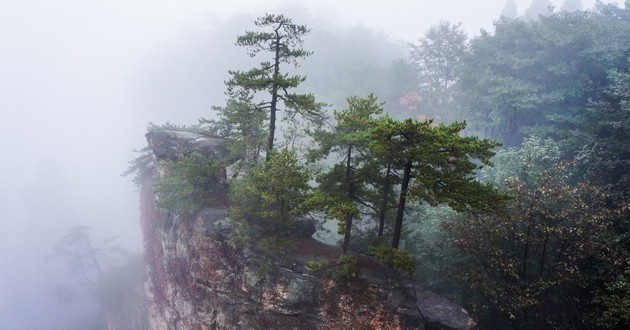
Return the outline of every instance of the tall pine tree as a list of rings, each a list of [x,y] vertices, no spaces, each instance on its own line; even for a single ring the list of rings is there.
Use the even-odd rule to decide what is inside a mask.
[[[279,111],[284,111],[288,119],[294,119],[296,114],[316,124],[322,123],[323,115],[323,104],[316,102],[313,94],[301,94],[290,91],[296,88],[305,80],[305,76],[293,75],[281,71],[281,64],[292,64],[295,68],[299,66],[299,60],[308,56],[312,53],[302,48],[303,38],[310,30],[306,26],[294,24],[292,20],[282,15],[267,14],[255,20],[254,24],[263,31],[248,31],[237,38],[237,45],[246,47],[249,56],[254,57],[261,53],[271,54],[271,58],[261,62],[259,66],[246,71],[229,71],[231,78],[226,82],[227,88],[227,95],[232,99],[248,105],[255,112],[267,112],[268,129],[266,145],[266,159],[269,160],[273,149]],[[285,108],[280,107],[281,102]]]

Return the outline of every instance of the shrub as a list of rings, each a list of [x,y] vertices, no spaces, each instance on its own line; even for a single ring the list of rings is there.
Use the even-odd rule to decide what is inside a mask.
[[[332,273],[333,279],[343,279],[350,280],[356,278],[358,270],[357,267],[357,261],[355,256],[345,254],[340,256],[337,262],[337,267]]]
[[[314,273],[319,271],[322,270],[328,266],[328,263],[326,259],[313,259],[315,260],[310,260],[306,261],[305,266],[308,271]]]
[[[376,246],[370,246],[369,251],[376,258],[383,261],[389,265],[409,275],[413,275],[415,271],[416,267],[415,263],[412,256],[409,253],[395,249],[386,245],[378,245]]]
[[[232,240],[238,241],[242,243],[248,242],[265,254],[274,255],[289,247],[291,230],[294,228],[296,219],[306,214],[306,201],[310,193],[308,182],[310,178],[309,174],[298,161],[294,153],[285,149],[272,153],[271,159],[253,167],[247,176],[233,184],[230,193],[230,218],[238,231],[232,235]]]
[[[221,162],[211,157],[205,156],[198,153],[194,153],[175,161],[164,163],[165,173],[157,181],[155,185],[155,190],[157,197],[157,206],[163,208],[170,210],[182,216],[189,216],[204,206],[210,205],[214,201],[220,196],[220,190],[223,189],[222,183],[223,167]]]

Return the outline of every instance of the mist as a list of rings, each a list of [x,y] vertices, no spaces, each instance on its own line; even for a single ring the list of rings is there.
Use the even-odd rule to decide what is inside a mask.
[[[63,305],[56,302],[52,294],[56,285],[69,281],[68,270],[64,262],[46,260],[57,240],[76,225],[89,226],[95,243],[114,235],[125,250],[138,253],[142,251],[137,192],[130,178],[120,176],[134,155],[133,150],[145,146],[144,133],[149,122],[186,124],[195,123],[199,117],[212,117],[210,106],[224,104],[224,80],[228,78],[227,70],[245,68],[253,62],[234,43],[236,36],[249,28],[254,17],[269,12],[283,13],[313,29],[313,39],[305,39],[305,47],[315,51],[313,58],[306,61],[303,70],[316,74],[326,62],[316,54],[334,53],[334,49],[326,49],[326,33],[338,36],[369,30],[391,43],[392,48],[370,51],[371,61],[386,63],[405,54],[404,42],[413,42],[439,20],[462,21],[468,34],[478,34],[480,29],[490,29],[506,3],[502,0],[477,2],[449,0],[440,3],[397,0],[387,2],[339,1],[266,1],[264,5],[257,1],[124,1],[89,2],[77,0],[2,0],[0,4],[0,122],[4,125],[0,131],[0,209],[3,213],[0,222],[0,329],[67,329],[79,319],[94,312],[94,306],[84,303]],[[523,13],[531,1],[517,1],[519,13]],[[585,8],[590,8],[595,1],[582,1]],[[331,96],[325,102],[340,102]],[[552,1],[558,8],[563,1]],[[312,77],[320,82],[326,77]]]

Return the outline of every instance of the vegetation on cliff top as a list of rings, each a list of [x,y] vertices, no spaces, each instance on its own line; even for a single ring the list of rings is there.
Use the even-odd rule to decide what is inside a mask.
[[[202,120],[200,128],[231,140],[230,193],[230,213],[240,233],[263,249],[278,252],[294,221],[300,217],[338,219],[342,249],[370,253],[415,276],[417,282],[434,287],[468,306],[486,328],[620,328],[630,325],[624,311],[630,300],[630,287],[626,285],[630,263],[630,183],[630,136],[628,132],[630,89],[630,2],[623,7],[599,4],[593,12],[552,13],[530,20],[502,18],[495,23],[495,30],[468,40],[456,24],[443,23],[426,34],[410,50],[418,82],[412,91],[401,77],[399,88],[399,111],[382,114],[388,105],[378,102],[376,96],[348,96],[346,110],[335,111],[332,118],[325,118],[326,110],[311,94],[293,94],[288,91],[304,82],[306,78],[281,71],[283,63],[295,64],[310,53],[300,47],[308,29],[280,15],[268,15],[255,21],[260,31],[247,33],[237,41],[257,55],[269,50],[272,58],[248,72],[235,71],[227,85],[229,99],[224,107],[216,107],[219,120]],[[275,133],[276,114],[283,113],[287,122],[277,126],[286,136],[279,139]],[[162,187],[170,180],[185,178],[181,174],[160,178]],[[277,100],[285,101],[285,111],[278,112]],[[367,69],[352,81],[371,76]],[[299,123],[297,114],[309,120]]]

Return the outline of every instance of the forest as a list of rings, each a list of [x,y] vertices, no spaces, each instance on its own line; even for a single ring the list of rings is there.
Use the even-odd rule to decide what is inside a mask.
[[[494,30],[469,38],[458,23],[442,22],[428,30],[414,43],[406,45],[406,53],[381,66],[344,57],[343,36],[336,36],[337,44],[310,49],[308,35],[317,30],[279,14],[262,15],[242,34],[235,37],[238,47],[260,64],[246,70],[232,70],[225,84],[226,101],[191,125],[150,125],[149,130],[186,130],[226,139],[229,153],[224,159],[207,158],[196,154],[179,161],[165,164],[166,174],[155,184],[159,206],[183,215],[192,214],[205,206],[225,205],[237,232],[232,239],[274,256],[290,248],[290,233],[297,220],[307,218],[317,221],[320,239],[340,246],[347,257],[356,252],[371,255],[404,273],[418,285],[441,293],[466,307],[484,329],[594,329],[630,327],[630,74],[630,1],[624,7],[598,3],[593,10],[555,11],[533,18],[503,16],[494,23]],[[330,53],[331,60],[312,73],[299,70],[312,54],[319,51]],[[152,160],[147,152],[131,162],[130,174],[136,170],[139,183]],[[370,34],[363,39],[379,53],[389,45]],[[227,173],[228,192],[212,190],[222,173]],[[345,40],[360,43],[352,35]]]

